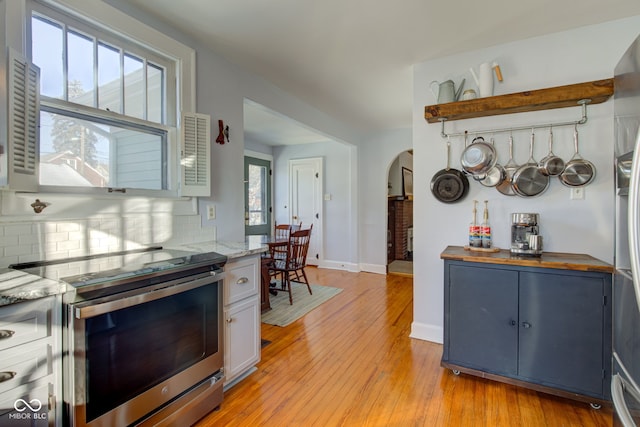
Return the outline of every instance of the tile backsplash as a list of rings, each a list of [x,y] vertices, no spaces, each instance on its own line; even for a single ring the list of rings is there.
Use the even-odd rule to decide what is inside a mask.
[[[201,227],[201,217],[197,215],[174,215],[170,213],[151,214],[147,213],[118,216],[98,216],[82,219],[68,220],[14,221],[0,221],[0,267],[6,267],[11,264],[41,260],[49,260],[133,249],[151,245],[155,245],[168,247],[186,243],[201,242],[216,240],[216,227]]]

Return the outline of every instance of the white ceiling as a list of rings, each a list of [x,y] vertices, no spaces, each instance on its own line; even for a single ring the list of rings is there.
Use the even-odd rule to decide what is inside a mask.
[[[324,142],[332,139],[330,136],[326,136],[321,133],[255,102],[249,100],[245,100],[244,105],[244,133],[245,141],[250,141],[272,146],[306,144],[311,143]]]
[[[370,131],[410,127],[412,119],[412,64],[467,51],[640,14],[639,0],[456,0],[402,0],[390,1],[346,0],[125,0],[143,11],[193,37],[230,61],[260,76],[312,106],[357,128]],[[260,133],[260,125],[245,120],[248,131]],[[270,135],[266,144],[277,138],[278,129],[264,129]],[[256,117],[269,113],[264,110],[255,112]],[[285,118],[275,117],[279,121],[291,125]]]

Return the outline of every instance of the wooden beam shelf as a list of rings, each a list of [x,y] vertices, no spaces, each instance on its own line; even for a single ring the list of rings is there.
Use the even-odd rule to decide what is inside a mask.
[[[490,116],[578,106],[580,101],[588,98],[590,104],[597,104],[607,101],[614,93],[614,79],[604,79],[595,81],[502,95],[427,106],[425,108],[425,118],[428,123],[438,123],[444,120],[448,121]]]

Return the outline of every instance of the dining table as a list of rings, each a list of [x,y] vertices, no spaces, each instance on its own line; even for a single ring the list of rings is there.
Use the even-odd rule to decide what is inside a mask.
[[[263,254],[261,261],[261,311],[264,312],[271,309],[269,294],[277,295],[277,291],[271,288],[270,266],[273,265],[274,259],[273,254],[277,251],[287,247],[289,240],[286,238],[277,238],[273,236],[262,236],[261,242],[265,244],[269,247],[269,250]]]

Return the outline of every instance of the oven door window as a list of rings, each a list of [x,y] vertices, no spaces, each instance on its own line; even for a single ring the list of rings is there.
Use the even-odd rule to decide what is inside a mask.
[[[86,319],[85,330],[86,358],[86,410],[87,422],[94,419],[200,361],[218,352],[218,301],[217,282],[181,293]]]

